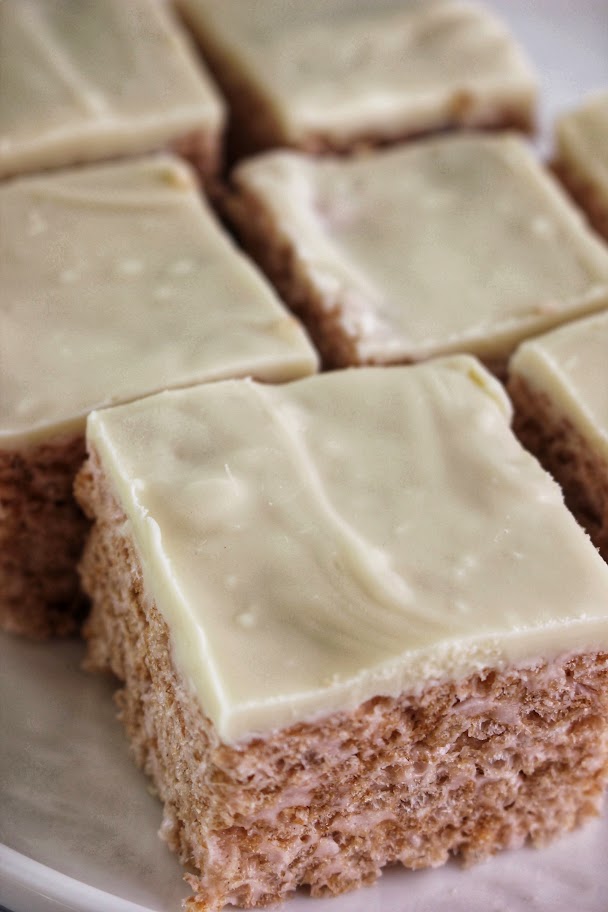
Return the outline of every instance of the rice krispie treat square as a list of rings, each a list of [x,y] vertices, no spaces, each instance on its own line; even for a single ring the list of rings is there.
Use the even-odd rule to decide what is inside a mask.
[[[578,108],[563,115],[557,122],[555,130],[555,141],[556,145],[554,167],[567,188],[585,211],[591,223],[604,237],[608,239],[608,90],[591,98]]]
[[[608,561],[608,312],[570,324],[524,343],[514,354],[509,367],[509,390],[515,405],[514,427],[521,440],[540,460],[562,486],[567,504],[584,527],[604,557]]]
[[[122,682],[118,705],[138,762],[152,778],[164,805],[163,837],[198,873],[187,876],[196,894],[186,906],[199,912],[232,903],[251,907],[280,900],[304,883],[314,895],[334,894],[371,882],[393,861],[414,868],[440,864],[453,853],[470,862],[531,839],[537,846],[597,812],[608,771],[608,569],[564,505],[559,487],[520,445],[509,428],[510,404],[501,386],[475,359],[461,356],[416,366],[337,371],[278,387],[240,380],[175,391],[90,415],[87,427],[89,459],[77,480],[77,496],[95,522],[82,564],[83,582],[94,605],[86,628],[90,668],[113,671]]]
[[[89,410],[177,386],[250,374],[264,381],[283,381],[313,372],[317,358],[301,327],[285,310],[268,284],[232,244],[199,193],[193,171],[177,158],[160,156],[9,181],[0,187],[0,224],[11,228],[0,232],[3,291],[0,314],[0,626],[36,636],[73,629],[80,601],[76,564],[86,524],[72,496],[73,476],[84,456],[84,425]]]
[[[471,134],[437,138],[352,159],[313,158],[287,150],[268,153],[239,165],[233,173],[233,195],[226,205],[241,237],[293,309],[303,317],[329,366],[414,361],[454,351],[473,352],[499,373],[519,341],[579,315],[608,306],[608,250],[588,228],[553,178],[541,166],[526,143],[514,134],[491,136]]]
[[[188,157],[204,177],[216,173],[221,159],[221,137],[224,119],[223,104],[203,65],[197,61],[185,35],[164,4],[153,0],[82,0],[4,0],[0,5],[0,177],[38,170],[168,148]]]
[[[451,0],[258,0],[254,3],[241,0],[178,0],[178,7],[198,39],[210,66],[229,101],[237,147],[242,151],[286,145],[312,151],[347,151],[358,145],[384,143],[425,132],[455,126],[511,126],[529,130],[533,124],[536,99],[536,78],[520,49],[504,25],[482,6]]]

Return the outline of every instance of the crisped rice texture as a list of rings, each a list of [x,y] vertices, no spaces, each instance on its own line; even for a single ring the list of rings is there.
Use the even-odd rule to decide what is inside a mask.
[[[83,545],[88,524],[72,493],[74,477],[85,456],[84,437],[80,434],[62,437],[16,450],[0,450],[0,628],[35,638],[70,634],[79,628],[84,609],[84,598],[80,586],[76,567]]]
[[[96,521],[82,561],[82,580],[94,606],[86,627],[89,668],[111,671],[122,681],[117,700],[137,764],[151,777],[165,808],[161,836],[196,873],[185,875],[196,894],[185,903],[190,912],[210,912],[228,903],[252,908],[281,900],[302,884],[315,896],[337,894],[375,881],[384,865],[399,861],[411,868],[440,865],[453,853],[471,864],[503,848],[519,846],[528,839],[539,846],[597,813],[608,771],[608,654],[571,655],[558,661],[473,675],[461,681],[430,686],[418,696],[374,697],[351,712],[339,712],[233,745],[223,743],[172,661],[170,630],[146,588],[139,558],[111,488],[93,455],[77,482],[78,497]]]

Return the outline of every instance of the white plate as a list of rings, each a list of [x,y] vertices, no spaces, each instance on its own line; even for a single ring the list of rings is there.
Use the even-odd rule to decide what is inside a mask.
[[[83,648],[77,643],[32,644],[0,635],[0,844],[0,902],[15,912],[176,912],[189,891],[181,879],[181,867],[156,834],[161,818],[160,804],[147,792],[147,781],[131,764],[122,730],[116,721],[109,682],[79,671]],[[287,905],[288,912],[569,912],[605,912],[608,905],[608,817],[604,817],[542,852],[529,849],[506,853],[466,872],[453,863],[436,870],[415,873],[393,868],[373,887],[332,900],[313,901],[301,893]],[[542,77],[542,151],[548,151],[549,126],[556,112],[577,102],[586,92],[608,85],[608,0],[494,0],[497,7],[526,46]]]

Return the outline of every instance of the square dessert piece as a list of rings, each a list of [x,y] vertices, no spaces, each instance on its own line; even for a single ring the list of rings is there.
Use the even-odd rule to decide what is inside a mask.
[[[509,428],[510,404],[498,382],[473,358],[461,356],[417,366],[334,372],[277,387],[239,380],[166,393],[90,415],[87,427],[89,461],[77,479],[77,496],[95,522],[82,564],[83,583],[94,604],[86,627],[90,668],[113,671],[123,683],[117,700],[137,761],[153,780],[165,808],[162,836],[198,873],[187,878],[197,894],[187,906],[200,912],[232,903],[253,906],[280,900],[303,883],[316,895],[335,894],[375,880],[384,865],[399,861],[412,868],[443,863],[451,853],[473,862],[507,846],[545,842],[598,810],[608,771],[608,568],[565,507],[558,486],[520,445]]]
[[[80,597],[76,568],[86,524],[72,496],[73,477],[84,456],[84,427],[89,410],[156,392],[164,388],[250,374],[274,383],[314,372],[317,357],[297,321],[285,311],[268,284],[234,246],[200,196],[193,171],[177,158],[161,156],[10,181],[0,187],[0,259],[2,266],[3,293],[0,308],[0,627],[37,636],[73,628]]]
[[[207,72],[197,59],[179,24],[158,0],[107,0],[79,3],[72,0],[2,0],[0,7],[0,177],[107,158],[130,155],[169,147],[190,159],[204,177],[212,176],[219,167],[224,113],[221,100]]]
[[[244,241],[293,309],[303,317],[329,366],[413,361],[453,351],[474,352],[496,371],[504,371],[507,357],[521,339],[576,316],[608,306],[608,249],[592,234],[551,176],[544,171],[525,142],[514,135],[487,136],[470,134],[434,139],[353,159],[315,159],[289,151],[269,153],[242,164],[234,171],[234,193],[228,208]]]
[[[263,0],[252,3],[235,0],[177,0],[177,5],[199,41],[208,62],[229,102],[237,147],[247,151],[285,145],[311,151],[347,151],[359,145],[373,145],[452,126],[533,128],[537,84],[529,64],[505,26],[483,7],[453,0]]]
[[[608,312],[573,323],[524,343],[513,356],[509,368],[509,389],[515,405],[514,427],[521,440],[540,460],[562,486],[567,504],[608,561]]]
[[[585,211],[591,223],[604,237],[608,239],[608,91],[589,99],[584,105],[564,115],[557,121],[555,133],[556,146],[554,167],[567,188]]]

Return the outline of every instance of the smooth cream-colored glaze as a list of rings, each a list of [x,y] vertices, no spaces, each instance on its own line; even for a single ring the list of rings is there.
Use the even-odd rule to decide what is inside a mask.
[[[569,420],[590,444],[593,449],[608,459],[608,312],[569,324],[525,343],[516,351],[509,365],[510,373],[523,378],[533,389],[544,392],[559,413]]]
[[[286,142],[299,143],[315,133],[338,141],[359,136],[388,136],[439,128],[455,118],[465,122],[496,120],[497,113],[523,111],[524,117],[533,111],[536,93],[535,78],[525,58],[503,24],[482,7],[453,0],[311,0],[258,0],[254,4],[235,0],[177,0],[194,30],[224,58],[232,69],[261,94],[277,122]]]
[[[210,79],[162,3],[151,0],[112,0],[77,2],[73,0],[1,0],[0,15],[0,176],[84,161],[148,151],[194,131],[219,136],[224,117],[223,106]]]
[[[127,516],[127,528],[141,559],[147,596],[154,600],[169,625],[177,668],[190,684],[223,740],[237,740],[339,709],[350,709],[372,695],[419,691],[431,682],[460,677],[476,670],[608,646],[608,568],[564,506],[558,486],[522,448],[509,429],[510,404],[500,385],[472,357],[460,356],[413,367],[368,368],[324,374],[279,387],[236,380],[164,394],[90,415],[86,436]]]
[[[315,371],[317,358],[300,325],[285,310],[266,281],[232,243],[201,196],[191,169],[171,156],[154,157],[16,180],[0,186],[0,261],[2,265],[2,295],[0,299],[0,446],[10,448],[69,432],[83,431],[86,414],[92,409],[177,386],[230,377],[252,375],[267,381],[285,381]]]
[[[586,180],[595,190],[608,200],[608,91],[590,97],[582,106],[562,116],[556,123],[556,156],[558,161],[572,169],[582,180]]]
[[[345,333],[351,336],[358,359],[381,361],[415,360],[452,351],[467,351],[488,359],[507,357],[519,341],[574,316],[608,306],[608,249],[595,238],[553,179],[545,173],[524,141],[512,134],[489,137],[471,134],[434,139],[356,159],[312,159],[295,152],[271,152],[242,164],[235,172],[235,183],[259,201],[279,233],[295,252],[298,266],[328,311],[337,307]]]

